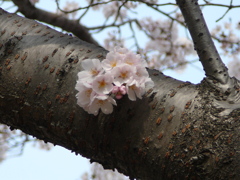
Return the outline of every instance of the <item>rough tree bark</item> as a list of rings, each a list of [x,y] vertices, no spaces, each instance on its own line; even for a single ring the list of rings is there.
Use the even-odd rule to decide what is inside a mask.
[[[74,89],[81,61],[87,58],[96,58],[103,59],[107,51],[99,47],[91,45],[71,36],[64,35],[38,23],[0,10],[0,54],[1,58],[0,65],[0,122],[9,126],[13,129],[20,129],[26,133],[48,142],[59,145],[102,164],[105,168],[116,169],[132,178],[147,179],[237,179],[240,175],[239,154],[240,150],[239,133],[240,128],[239,115],[239,82],[234,78],[230,78],[225,67],[219,59],[204,61],[216,55],[216,51],[210,48],[204,49],[208,53],[207,57],[201,57],[202,51],[205,46],[202,37],[209,38],[206,32],[193,38],[195,44],[206,71],[206,78],[199,84],[195,85],[188,82],[182,82],[167,76],[155,70],[148,71],[155,84],[154,88],[149,90],[141,101],[131,102],[126,98],[119,101],[111,115],[100,114],[96,117],[86,113],[76,104],[75,91]],[[195,1],[187,1],[179,0],[178,3],[184,14],[187,9],[192,8],[201,13]],[[204,26],[204,19],[197,17],[198,13],[184,16],[191,32],[191,17]],[[218,71],[219,65],[224,69],[224,77]],[[217,71],[218,73],[211,72],[211,68]]]

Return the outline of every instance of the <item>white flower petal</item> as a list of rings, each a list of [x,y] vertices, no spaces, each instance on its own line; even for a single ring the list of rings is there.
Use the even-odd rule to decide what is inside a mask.
[[[97,95],[93,97],[95,98],[94,99],[91,103],[88,108],[88,112],[91,114],[97,115],[99,111],[100,108],[104,114],[107,114],[112,113],[113,109],[113,106],[111,105],[116,105],[116,104],[115,100],[110,97],[106,95]]]
[[[126,64],[121,66],[120,66],[113,69],[112,72],[114,76],[114,81],[113,81],[115,85],[120,86],[125,83],[129,83],[132,79],[134,75],[135,71],[136,73],[136,68],[133,66],[131,66]]]
[[[105,101],[103,105],[101,107],[102,112],[105,114],[109,114],[113,112],[113,106],[109,101]]]
[[[77,103],[80,104],[78,105],[82,107],[88,105],[92,100],[92,98],[94,93],[92,89],[93,88],[89,88],[85,86],[83,85],[85,84],[79,83],[76,85],[76,89],[79,91],[76,96],[77,96]]]
[[[107,94],[111,92],[113,88],[112,82],[113,84],[113,78],[111,74],[109,73],[105,73],[107,74],[97,76],[92,83],[93,90],[97,93],[100,94]]]
[[[106,59],[102,61],[102,67],[103,67],[105,71],[109,71],[114,68],[120,65],[122,62],[123,57],[119,54],[114,52],[109,52],[106,57]]]
[[[132,88],[127,88],[127,93],[130,100],[135,101],[136,101],[136,97],[135,93]]]
[[[89,113],[92,114],[97,115],[99,111],[100,105],[98,102],[100,100],[97,99],[93,100],[93,101],[89,106]]]
[[[112,97],[108,97],[108,101],[112,104],[116,106],[117,106],[116,102]]]
[[[82,61],[81,64],[84,70],[88,70],[89,71],[93,68],[97,68],[97,69],[101,68],[101,63],[99,59],[86,59]]]
[[[78,81],[81,81],[86,83],[91,84],[95,76],[103,74],[104,71],[101,65],[101,62],[97,59],[87,59],[83,61],[81,62],[83,63],[81,63],[84,70],[78,73]]]

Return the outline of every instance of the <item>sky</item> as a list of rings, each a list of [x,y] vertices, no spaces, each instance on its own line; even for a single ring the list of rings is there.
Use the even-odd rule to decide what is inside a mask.
[[[80,180],[81,175],[86,172],[90,172],[90,165],[89,160],[80,156],[77,156],[69,151],[61,147],[57,146],[48,151],[43,150],[33,147],[32,144],[27,144],[22,155],[21,156],[13,157],[9,158],[1,163],[0,164],[0,180],[56,180]],[[177,79],[185,81],[189,81],[193,83],[199,83],[203,79],[204,75],[200,63],[193,64],[198,67],[196,68],[190,65],[182,72],[164,71],[164,74],[174,77]],[[210,27],[210,28],[214,26],[216,19],[218,19],[220,14],[223,14],[225,9],[218,11],[219,14],[216,13],[212,13],[214,10],[208,11],[207,7],[205,10],[204,8],[204,13],[207,23]],[[40,0],[40,3],[37,4],[38,6],[47,10],[54,11],[56,8],[54,0]],[[86,21],[94,23],[94,17],[90,17]],[[96,38],[100,41],[104,38],[104,36],[100,36]],[[237,11],[233,11],[227,16],[232,16]],[[183,29],[181,33],[186,33]],[[143,8],[142,12],[146,12]]]
[[[3,180],[80,180],[81,175],[90,170],[90,165],[89,160],[80,156],[76,156],[75,154],[64,148],[57,146],[48,151],[37,148],[32,146],[32,144],[27,144],[24,150],[23,155],[18,156],[9,158],[0,164],[0,179]]]

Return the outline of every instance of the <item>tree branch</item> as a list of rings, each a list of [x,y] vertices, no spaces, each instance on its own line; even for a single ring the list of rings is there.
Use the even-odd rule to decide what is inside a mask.
[[[14,14],[9,14],[1,10],[0,13],[0,32],[1,36],[0,63],[0,118],[0,122],[23,131],[45,141],[62,146],[84,156],[89,158],[93,161],[99,162],[106,168],[118,168],[118,170],[132,177],[155,179],[156,175],[159,177],[166,176],[158,162],[165,162],[164,154],[168,152],[167,148],[172,136],[171,133],[176,130],[181,123],[181,113],[184,109],[186,103],[195,98],[198,91],[195,86],[188,83],[181,82],[166,76],[155,70],[149,70],[150,74],[155,83],[155,87],[147,92],[143,99],[135,102],[130,101],[126,98],[121,99],[111,115],[105,115],[101,113],[97,116],[90,115],[77,105],[75,96],[76,92],[75,87],[77,79],[77,74],[81,69],[80,62],[86,58],[104,58],[107,51],[103,49],[87,43],[70,36],[64,35],[36,22],[18,16]],[[151,164],[158,163],[153,167]]]
[[[240,5],[232,5],[230,2],[230,5],[220,4],[216,3],[212,3],[204,1],[207,3],[203,4],[200,4],[200,6],[211,6],[220,7],[224,7],[230,9],[236,8],[240,8]]]
[[[127,97],[118,101],[118,105],[110,115],[105,115],[101,113],[97,116],[90,115],[77,105],[75,85],[76,86],[77,74],[81,69],[79,62],[87,58],[94,58],[103,59],[106,55],[107,51],[92,44],[87,43],[77,38],[63,34],[32,20],[20,17],[15,14],[10,14],[0,9],[0,118],[0,122],[23,131],[45,141],[62,146],[76,153],[102,164],[105,168],[112,169],[116,168],[121,172],[133,178],[166,180],[171,179],[231,179],[239,177],[240,171],[239,161],[240,157],[239,110],[239,104],[231,104],[224,100],[225,110],[216,108],[213,104],[215,97],[211,92],[215,90],[205,81],[198,85],[194,85],[188,82],[182,82],[166,76],[155,70],[149,70],[149,75],[155,83],[154,87],[147,92],[141,100],[129,101]],[[221,113],[226,111],[232,115],[222,117]],[[223,94],[217,98],[226,98],[227,94]]]
[[[30,0],[12,0],[15,5],[18,6],[18,10],[28,18],[33,19],[35,19],[61,28],[66,31],[71,32],[76,36],[85,41],[96,45],[99,45],[88,32],[87,28],[82,25],[77,22],[79,21],[70,20],[60,15],[59,15],[42,10],[35,7],[28,1]]]
[[[233,82],[228,73],[228,71],[221,59],[212,40],[211,36],[208,29],[204,19],[203,15],[197,2],[197,0],[190,1],[186,0],[176,0],[176,1],[180,8],[185,19],[188,28],[192,37],[194,44],[194,45],[204,69],[208,80],[211,80],[211,83],[214,84],[219,83],[219,85],[223,90],[227,90],[229,88],[233,87]]]

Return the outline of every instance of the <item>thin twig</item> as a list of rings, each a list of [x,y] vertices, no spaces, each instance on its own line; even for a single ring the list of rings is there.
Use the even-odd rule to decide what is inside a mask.
[[[218,19],[215,21],[218,22],[225,17],[225,16],[232,8],[232,0],[231,1],[229,7],[225,13]]]

